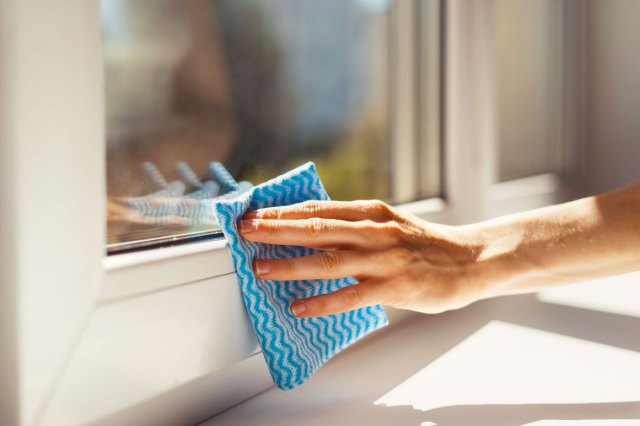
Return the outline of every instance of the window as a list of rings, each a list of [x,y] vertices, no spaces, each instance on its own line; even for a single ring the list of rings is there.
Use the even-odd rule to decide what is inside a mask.
[[[132,184],[118,193],[114,181],[108,182],[111,198],[139,197],[157,189],[141,168],[144,161],[151,161],[168,182],[181,179],[174,170],[186,145],[169,145],[161,130],[188,127],[190,136],[199,136],[196,124],[224,133],[225,110],[210,109],[207,98],[194,103],[212,111],[203,115],[184,106],[164,110],[168,71],[150,72],[150,78],[139,76],[146,62],[163,63],[180,37],[163,39],[166,50],[153,49],[151,41],[134,51],[126,38],[145,39],[130,30],[133,18],[145,32],[159,31],[160,12],[145,16],[144,7],[171,8],[169,1],[105,0],[101,3],[82,0],[8,0],[1,13],[2,48],[0,52],[0,85],[3,90],[0,114],[3,209],[0,267],[7,334],[0,335],[7,357],[21,367],[7,393],[10,409],[27,423],[47,420],[54,409],[73,416],[66,423],[106,422],[105,415],[118,418],[111,423],[156,424],[158,418],[177,424],[192,424],[214,411],[214,398],[221,410],[261,390],[251,386],[261,379],[268,383],[268,375],[260,376],[260,362],[244,365],[246,342],[236,345],[228,336],[250,339],[251,329],[235,319],[245,314],[240,302],[230,306],[229,297],[239,297],[230,260],[223,241],[210,241],[105,257],[104,175]],[[493,106],[495,8],[492,2],[447,2],[444,22],[431,8],[438,0],[364,2],[340,0],[381,24],[378,29],[385,39],[387,132],[387,196],[397,203],[441,193],[439,183],[421,193],[415,187],[429,173],[445,182],[444,201],[412,203],[407,209],[422,208],[422,218],[452,224],[477,220],[487,215],[485,202],[497,175],[497,151]],[[118,233],[111,229],[110,243],[142,241],[158,236],[157,227],[148,231],[141,225]],[[515,210],[549,204],[549,199],[502,189],[500,202],[512,197]],[[209,161],[220,159],[237,180],[265,178],[249,176],[222,157],[207,156],[201,169],[191,158],[181,158],[204,179]],[[187,35],[189,26],[181,24],[196,1],[173,2],[174,24]],[[281,0],[229,0],[226,4],[236,8],[266,4],[284,14]],[[160,160],[135,153],[158,151],[163,144],[175,151],[166,170]],[[195,316],[189,307],[203,300],[211,304],[199,311],[226,315],[224,322]],[[129,358],[119,365],[125,374],[115,375],[103,365],[117,352]],[[167,381],[136,375],[152,359]],[[438,144],[438,107],[444,98],[444,157]],[[197,363],[210,355],[230,364],[231,371]],[[222,21],[218,2],[207,2],[218,23]],[[179,337],[187,332],[203,334],[184,345]],[[147,336],[162,344],[166,351],[149,348]],[[156,96],[159,101],[143,108],[144,96]],[[575,29],[580,23],[573,14],[563,16]],[[114,161],[117,146],[131,148],[119,155],[123,162]],[[436,169],[427,169],[421,155],[436,162]],[[434,46],[447,46],[444,63]],[[171,238],[191,231],[191,227],[171,231]],[[156,315],[169,322],[165,327],[150,319]],[[51,189],[28,197],[44,183]],[[107,94],[108,115],[103,114],[103,93]],[[583,3],[563,2],[567,11]],[[446,20],[446,39],[437,38]],[[177,318],[177,312],[192,323],[185,326]],[[445,62],[443,83],[436,73]],[[330,179],[325,168],[320,170],[324,180]],[[151,189],[135,188],[144,181]],[[139,156],[127,170],[127,160]],[[87,342],[87,329],[96,337]],[[194,13],[199,20],[212,15]],[[123,309],[131,314],[126,319],[120,314]],[[235,111],[227,122],[236,123]],[[298,8],[312,3],[300,0]],[[152,151],[140,141],[155,145]],[[189,350],[189,357],[175,356]],[[83,365],[82,356],[93,362]],[[156,296],[166,301],[158,306]]]
[[[168,0],[157,2],[138,0],[111,0],[102,2],[107,110],[108,249],[114,250],[161,241],[210,233],[218,227],[209,209],[210,199],[234,191],[221,182],[227,170],[239,186],[240,191],[304,162],[314,160],[330,195],[335,199],[358,199],[375,198],[390,201],[410,201],[419,196],[438,195],[438,134],[431,134],[429,143],[418,141],[418,132],[407,134],[394,145],[392,106],[399,101],[410,104],[407,114],[415,114],[412,99],[401,100],[396,95],[397,55],[416,56],[418,43],[413,32],[393,19],[391,0]],[[428,174],[420,172],[418,158],[434,158]],[[393,185],[403,178],[409,170],[412,187]],[[417,80],[417,61],[408,64]],[[398,43],[405,46],[397,53]]]
[[[560,172],[563,149],[563,72],[564,68],[563,21],[564,3],[552,0],[519,2],[500,0],[495,5],[496,68],[497,100],[497,137],[499,162],[498,173],[500,181],[526,177],[544,173]]]

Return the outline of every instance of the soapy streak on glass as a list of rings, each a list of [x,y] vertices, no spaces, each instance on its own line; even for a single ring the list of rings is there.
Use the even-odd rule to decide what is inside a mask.
[[[209,165],[219,162],[244,189],[307,161],[314,160],[330,195],[336,199],[378,198],[392,201],[389,183],[389,37],[390,1],[342,0],[167,0],[150,2],[143,0],[102,0],[107,111],[108,244],[111,250],[129,244],[218,230],[208,205],[213,197],[233,192],[213,176]]]

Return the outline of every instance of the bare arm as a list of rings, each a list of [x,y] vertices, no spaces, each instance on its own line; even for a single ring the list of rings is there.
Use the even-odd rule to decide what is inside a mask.
[[[459,308],[480,299],[502,295],[529,292],[582,279],[640,269],[640,183],[610,193],[466,226],[455,227],[431,223],[401,212],[378,201],[332,202],[309,202],[286,207],[265,209],[248,213],[240,224],[241,234],[248,240],[279,244],[304,245],[329,251],[304,258],[254,261],[254,269],[261,278],[276,280],[334,278],[354,275],[360,283],[332,293],[294,302],[292,312],[298,316],[327,315],[377,303],[429,313]]]
[[[488,242],[484,257],[492,259],[497,263],[499,274],[495,283],[488,288],[489,294],[497,295],[529,292],[552,286],[589,278],[627,272],[640,269],[640,182],[619,190],[558,205],[500,218],[468,227],[471,232],[478,232],[481,239]]]

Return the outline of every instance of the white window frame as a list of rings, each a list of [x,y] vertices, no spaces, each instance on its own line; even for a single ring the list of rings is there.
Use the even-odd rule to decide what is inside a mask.
[[[0,424],[49,424],[63,383],[94,316],[101,308],[214,278],[222,279],[235,271],[222,239],[105,257],[105,155],[103,82],[99,1],[78,0],[44,2],[37,0],[2,0],[0,4],[0,190],[3,196],[0,218],[0,344],[4,350],[0,363]],[[394,19],[399,29],[397,50],[398,74],[394,112],[393,147],[402,147],[419,136],[444,135],[444,196],[405,204],[400,207],[428,220],[453,224],[466,223],[519,209],[536,207],[560,200],[569,193],[566,176],[546,175],[496,184],[495,109],[487,101],[493,100],[492,0],[446,2],[443,67],[423,67],[425,84],[431,88],[444,68],[444,104],[423,109],[425,116],[420,117],[415,109],[416,59],[411,48],[416,2],[421,1],[428,20],[440,15],[438,0],[395,1]],[[111,413],[121,421],[159,418],[176,422],[192,421],[190,411],[203,415],[229,406],[271,384],[259,357],[251,349],[237,354],[239,364],[219,370],[167,393],[170,403],[133,407]],[[568,145],[574,151],[580,112],[567,107],[572,115],[564,118]],[[581,20],[576,2],[567,1],[567,29]],[[396,183],[413,176],[418,171],[397,167]],[[252,333],[245,322],[237,326],[232,320],[217,327],[238,327],[237,333]],[[400,167],[406,162],[406,152],[399,148],[392,159]],[[567,59],[567,73],[580,66],[580,55]],[[579,96],[579,86],[568,86],[567,102]],[[570,178],[580,175],[580,165],[572,164]],[[224,301],[212,300],[213,311]],[[566,37],[567,43],[577,43],[572,37]],[[444,113],[444,121],[434,111]],[[245,314],[238,311],[232,319]]]

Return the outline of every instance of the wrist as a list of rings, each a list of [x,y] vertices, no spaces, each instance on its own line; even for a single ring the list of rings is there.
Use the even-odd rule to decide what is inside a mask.
[[[462,227],[467,235],[474,241],[478,248],[472,275],[475,276],[477,299],[481,299],[510,294],[514,283],[524,280],[536,271],[536,266],[526,255],[524,248],[526,229],[516,222],[509,221],[501,218]]]

